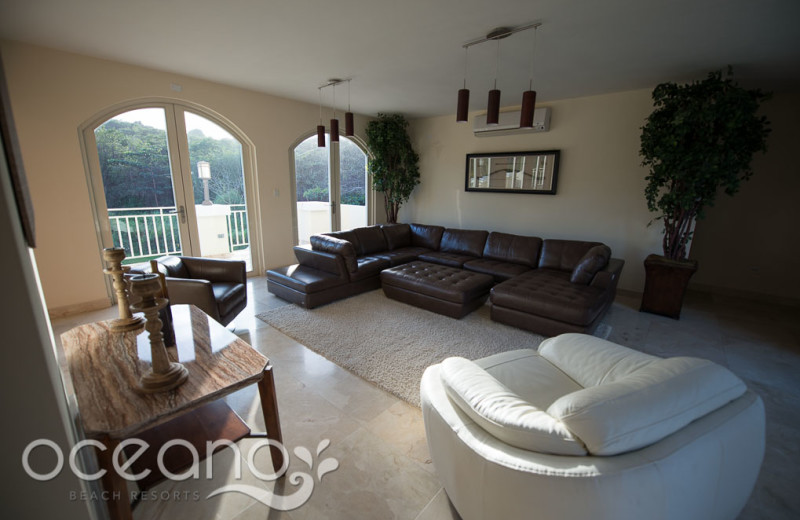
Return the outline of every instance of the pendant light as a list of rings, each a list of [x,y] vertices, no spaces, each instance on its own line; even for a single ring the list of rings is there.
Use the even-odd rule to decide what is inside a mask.
[[[464,70],[463,88],[458,91],[458,96],[456,120],[458,122],[468,122],[469,98],[470,92],[466,87],[468,47],[465,47]]]
[[[499,65],[499,47],[500,45],[499,38],[497,38],[496,67],[494,81],[494,88],[488,92],[487,111],[486,125],[498,125],[499,120],[500,97],[501,93],[497,88],[497,80]]]
[[[525,91],[523,94],[520,118],[520,128],[532,128],[533,124],[535,107],[536,93],[533,89],[532,85],[534,73],[535,56],[536,46],[536,38],[538,27],[534,27],[533,45],[533,49],[531,57],[530,73],[529,78],[529,90]]]
[[[497,41],[495,72],[493,86],[488,95],[486,121],[487,125],[497,125],[499,121],[499,114],[501,93],[497,86],[497,80],[499,69],[499,40],[503,39],[514,34],[531,28],[536,29],[543,23],[534,22],[516,27],[498,27],[485,36],[468,42],[462,45],[466,49],[471,46],[491,41]],[[532,55],[529,90],[523,93],[523,99],[521,115],[521,127],[531,128],[533,123],[533,113],[535,108],[536,92],[532,89],[533,75],[533,65],[535,51]],[[464,122],[468,121],[469,91],[466,87],[467,66],[466,53],[465,56],[465,67],[463,88],[458,91],[456,122]],[[534,52],[536,42],[534,34]]]
[[[318,90],[320,99],[319,106],[320,109],[319,124],[317,127],[317,131],[318,147],[324,148],[326,145],[325,132],[325,128],[322,122],[322,89],[321,86]]]
[[[331,80],[333,89],[333,117],[330,122],[330,138],[331,142],[339,142],[339,130],[338,119],[336,119],[336,107],[335,90],[335,86],[341,81],[337,80]]]
[[[345,115],[345,136],[350,137],[354,135],[354,116],[351,111],[350,104],[350,81],[348,78],[347,82],[348,90],[348,107],[347,111]]]

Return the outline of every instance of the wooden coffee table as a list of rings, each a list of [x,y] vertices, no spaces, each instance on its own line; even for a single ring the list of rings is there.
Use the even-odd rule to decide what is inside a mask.
[[[85,324],[64,333],[61,338],[78,405],[80,420],[86,437],[99,440],[107,449],[97,451],[99,466],[107,470],[103,478],[103,485],[109,496],[108,505],[112,518],[132,519],[126,481],[113,470],[112,454],[121,440],[151,433],[158,426],[185,416],[229,394],[252,384],[258,384],[267,437],[282,444],[282,438],[271,361],[193,305],[174,305],[172,309],[176,346],[167,348],[171,359],[183,363],[190,373],[187,382],[168,393],[144,394],[137,391],[137,381],[150,367],[150,345],[147,332],[140,331],[122,333],[110,332],[108,321]],[[282,451],[271,444],[270,448],[275,472],[283,465]]]

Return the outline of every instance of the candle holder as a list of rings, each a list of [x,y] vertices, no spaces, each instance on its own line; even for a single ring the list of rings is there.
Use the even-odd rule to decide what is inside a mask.
[[[104,273],[111,276],[116,294],[119,313],[119,318],[110,321],[110,330],[117,332],[123,332],[136,330],[142,328],[144,324],[144,319],[139,316],[133,316],[130,309],[129,300],[126,283],[124,277],[126,270],[121,264],[125,257],[125,253],[123,248],[105,248],[103,251],[103,257],[109,267],[104,269]]]
[[[180,363],[170,361],[168,355],[161,330],[162,323],[159,317],[159,310],[168,305],[168,300],[164,298],[157,298],[156,294],[161,290],[159,275],[152,274],[139,275],[131,277],[132,293],[141,297],[141,301],[132,305],[134,310],[143,312],[146,318],[145,328],[149,334],[152,364],[151,370],[140,379],[140,390],[146,393],[166,392],[175,388],[184,383],[188,377],[188,370]]]

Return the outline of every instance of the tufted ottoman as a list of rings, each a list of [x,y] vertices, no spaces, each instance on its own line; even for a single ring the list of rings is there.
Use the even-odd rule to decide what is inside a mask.
[[[451,317],[460,318],[478,308],[484,303],[493,284],[492,276],[451,267],[419,261],[418,261],[383,270],[380,276],[384,293],[387,297]]]
[[[570,273],[551,269],[538,269],[520,275],[497,285],[491,290],[491,316],[492,320],[553,337],[564,332],[591,333],[600,322],[614,297],[614,293],[593,285],[583,285],[570,282]]]

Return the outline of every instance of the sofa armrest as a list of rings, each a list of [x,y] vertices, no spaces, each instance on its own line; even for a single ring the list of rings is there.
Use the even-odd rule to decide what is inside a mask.
[[[300,265],[316,269],[342,278],[348,280],[347,270],[344,259],[341,255],[337,254],[320,251],[315,251],[302,246],[294,246],[295,255]]]
[[[196,306],[213,318],[218,321],[220,317],[216,302],[210,281],[199,279],[188,279],[167,277],[166,280],[169,299],[171,305],[182,304],[191,304]]]
[[[358,268],[356,256],[356,251],[354,245],[350,242],[346,240],[326,235],[311,235],[310,240],[313,251],[322,252],[340,255],[344,260],[347,270],[352,273],[356,272]]]
[[[192,279],[198,279],[207,280],[211,282],[246,283],[246,266],[244,261],[226,260],[191,257],[180,257]]]
[[[616,258],[611,258],[605,268],[597,272],[589,285],[595,287],[615,291],[624,264],[624,260]]]

